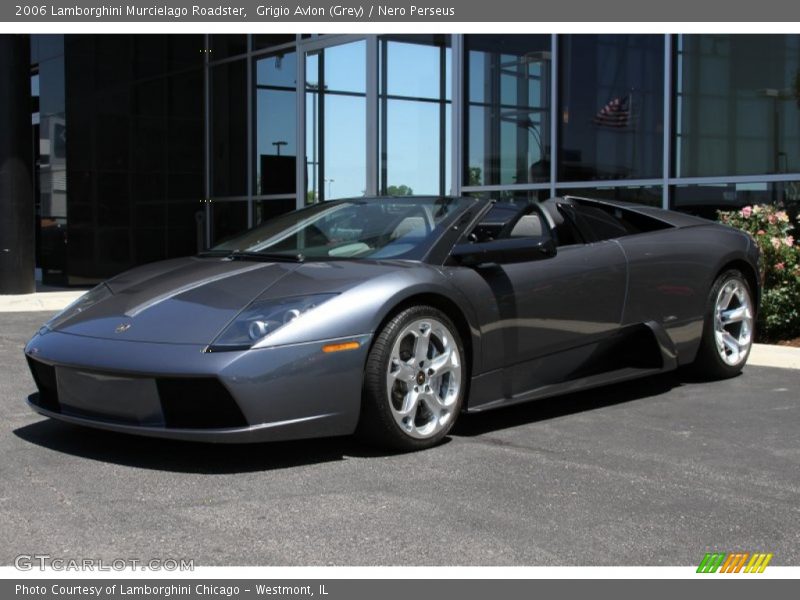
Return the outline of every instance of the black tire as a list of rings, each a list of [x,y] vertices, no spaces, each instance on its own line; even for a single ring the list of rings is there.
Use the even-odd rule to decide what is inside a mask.
[[[746,363],[751,349],[753,332],[751,324],[750,335],[750,341],[738,360],[732,364],[723,360],[716,343],[715,332],[716,304],[721,290],[733,282],[746,292],[750,307],[751,317],[751,323],[755,323],[755,316],[753,312],[753,297],[751,288],[747,280],[739,270],[731,269],[720,274],[716,279],[710,290],[706,303],[704,315],[704,324],[701,342],[696,358],[691,367],[695,374],[702,379],[715,380],[731,378],[739,374]]]
[[[401,451],[415,451],[432,447],[441,442],[451,429],[461,411],[467,386],[467,372],[466,357],[461,339],[457,329],[452,322],[441,310],[428,306],[413,306],[400,312],[390,319],[378,333],[367,359],[364,378],[360,419],[356,433],[363,440],[374,445]],[[420,438],[404,430],[397,421],[388,389],[387,379],[390,367],[391,354],[400,335],[412,324],[429,319],[445,327],[457,352],[460,368],[458,377],[447,375],[458,382],[457,395],[446,423],[428,437]],[[421,408],[422,413],[428,408]],[[440,426],[437,419],[436,427]]]

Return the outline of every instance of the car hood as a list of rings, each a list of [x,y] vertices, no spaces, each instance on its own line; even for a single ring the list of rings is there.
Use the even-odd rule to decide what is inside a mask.
[[[109,280],[107,284],[112,294],[58,326],[56,330],[64,333],[99,338],[157,343],[210,344],[238,313],[256,298],[268,299],[324,293],[341,293],[375,278],[415,267],[406,261],[341,261],[301,263],[265,262],[192,257],[155,263],[134,269]]]
[[[120,340],[193,344],[206,344],[213,340],[223,327],[257,296],[288,275],[300,265],[290,263],[268,263],[192,257],[155,263],[128,271],[106,282],[112,294],[57,327],[57,331],[77,335]]]

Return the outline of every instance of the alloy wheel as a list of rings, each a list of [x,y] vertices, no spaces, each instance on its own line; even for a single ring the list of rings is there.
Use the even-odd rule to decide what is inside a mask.
[[[461,389],[461,357],[453,334],[444,323],[432,318],[414,320],[404,327],[396,338],[389,358],[386,375],[386,388],[393,417],[399,428],[409,436],[418,439],[432,438],[455,418],[454,412]]]
[[[752,345],[753,317],[752,303],[749,292],[744,282],[738,279],[731,279],[724,284],[717,295],[714,312],[714,335],[717,351],[723,362],[730,366],[735,366],[743,362],[746,358]]]

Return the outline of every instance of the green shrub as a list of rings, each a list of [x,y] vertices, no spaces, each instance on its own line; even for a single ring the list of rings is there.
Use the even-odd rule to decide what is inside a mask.
[[[718,211],[718,217],[720,222],[747,232],[755,240],[761,251],[761,269],[763,280],[761,303],[756,328],[756,336],[759,341],[776,341],[800,336],[800,248],[796,243],[793,235],[794,227],[786,211],[771,205],[746,206],[738,211]]]

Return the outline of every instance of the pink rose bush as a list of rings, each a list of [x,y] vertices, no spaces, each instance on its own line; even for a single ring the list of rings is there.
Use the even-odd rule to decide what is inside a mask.
[[[756,330],[757,339],[764,341],[775,341],[800,336],[800,245],[795,244],[795,225],[785,209],[771,205],[746,206],[737,211],[720,211],[717,216],[720,222],[749,233],[761,250],[761,274],[763,285]]]

